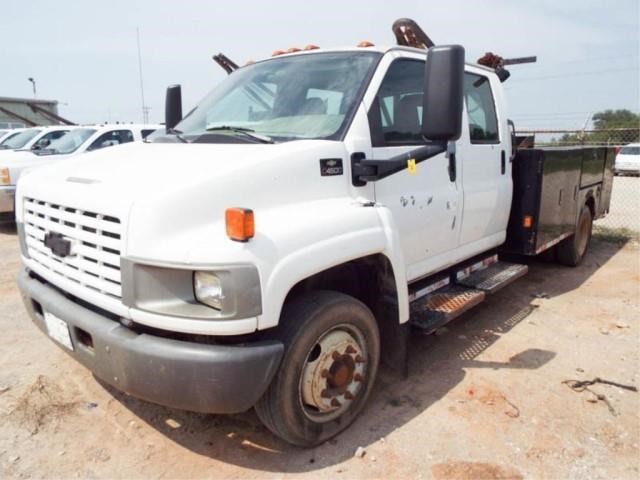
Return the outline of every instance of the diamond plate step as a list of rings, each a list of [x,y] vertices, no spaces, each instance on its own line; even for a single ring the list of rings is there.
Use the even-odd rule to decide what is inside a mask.
[[[430,333],[483,301],[485,297],[485,292],[479,290],[471,289],[459,286],[451,286],[430,294],[412,303],[410,307],[410,320],[413,325]]]
[[[524,265],[499,261],[483,270],[478,271],[463,279],[457,281],[457,284],[489,293],[494,293],[521,277],[525,275],[528,271],[528,267]]]

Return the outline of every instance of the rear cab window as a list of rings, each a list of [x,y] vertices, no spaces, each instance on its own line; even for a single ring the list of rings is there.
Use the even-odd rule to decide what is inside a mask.
[[[490,82],[488,77],[468,72],[465,72],[464,83],[464,96],[467,112],[469,127],[470,140],[472,144],[498,144],[500,140],[498,122],[495,101]]]
[[[620,153],[626,155],[640,155],[640,146],[626,146],[621,149]]]
[[[144,141],[149,135],[155,131],[155,129],[142,129],[141,132],[141,136]]]

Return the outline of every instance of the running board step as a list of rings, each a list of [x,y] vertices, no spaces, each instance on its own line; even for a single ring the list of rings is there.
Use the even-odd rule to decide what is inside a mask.
[[[433,332],[440,327],[483,301],[485,297],[484,291],[457,286],[450,286],[427,295],[412,303],[410,307],[410,318],[411,324],[423,330],[427,333]]]
[[[528,267],[524,265],[499,261],[484,269],[476,272],[463,279],[457,280],[457,284],[485,292],[491,294],[496,292],[524,275],[528,272]]]

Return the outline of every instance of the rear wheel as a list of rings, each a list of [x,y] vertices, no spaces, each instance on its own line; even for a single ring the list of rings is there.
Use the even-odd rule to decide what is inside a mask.
[[[364,304],[354,298],[337,292],[319,291],[300,296],[284,307],[278,332],[285,345],[285,353],[279,369],[269,388],[254,408],[262,422],[275,434],[291,443],[302,446],[314,446],[332,437],[347,427],[363,408],[370,393],[376,376],[380,353],[379,333],[374,316]]]
[[[580,214],[576,231],[574,235],[566,239],[557,246],[556,253],[558,262],[564,265],[571,266],[576,266],[581,263],[588,249],[591,240],[593,219],[590,208],[586,205],[584,205]]]

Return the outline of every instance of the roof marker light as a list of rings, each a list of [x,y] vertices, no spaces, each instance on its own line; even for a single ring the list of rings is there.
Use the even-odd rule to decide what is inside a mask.
[[[360,42],[357,45],[357,47],[362,48],[371,47],[375,46],[372,42],[365,40]]]

